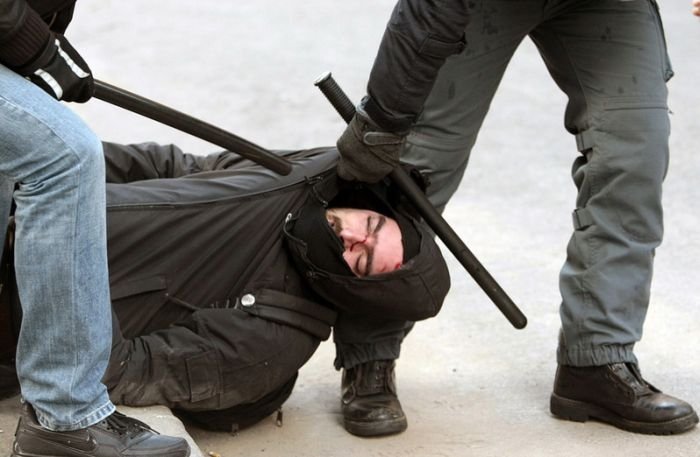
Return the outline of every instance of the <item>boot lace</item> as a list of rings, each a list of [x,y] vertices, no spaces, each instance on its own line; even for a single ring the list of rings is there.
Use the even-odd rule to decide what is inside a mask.
[[[106,418],[103,422],[106,428],[115,432],[121,436],[125,435],[131,438],[145,432],[157,434],[153,429],[143,422],[125,415],[116,411]]]
[[[358,366],[356,382],[358,389],[363,395],[381,393],[390,390],[388,384],[390,380],[388,378],[391,365],[391,361],[373,361]]]
[[[637,396],[641,396],[654,394],[654,388],[643,379],[638,367],[632,363],[618,363],[612,365],[613,370]]]

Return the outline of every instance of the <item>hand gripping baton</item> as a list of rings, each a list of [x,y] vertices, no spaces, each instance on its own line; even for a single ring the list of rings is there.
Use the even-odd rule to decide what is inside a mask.
[[[274,154],[270,151],[222,129],[143,97],[101,81],[95,80],[95,90],[94,97],[98,99],[152,119],[236,153],[243,157],[259,164],[281,175],[287,175],[291,172],[292,167],[288,160]]]
[[[516,329],[523,329],[526,325],[528,320],[525,316],[495,280],[472,253],[450,226],[431,204],[423,193],[403,169],[397,167],[389,175],[390,179],[394,182],[419,212],[423,218],[494,303]],[[334,80],[330,72],[326,72],[317,79],[315,84],[327,98],[345,121],[349,124],[355,113],[355,106]]]

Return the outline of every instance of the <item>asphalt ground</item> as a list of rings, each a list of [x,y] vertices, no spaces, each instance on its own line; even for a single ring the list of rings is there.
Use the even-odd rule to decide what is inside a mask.
[[[446,250],[454,284],[439,317],[418,324],[405,342],[397,368],[399,394],[409,420],[409,429],[401,435],[375,439],[354,438],[343,430],[339,402],[340,374],[332,369],[333,345],[326,342],[302,370],[295,391],[284,407],[284,425],[278,428],[273,417],[235,435],[186,428],[202,452],[230,456],[561,456],[700,456],[700,432],[696,429],[680,436],[664,437],[631,434],[597,422],[575,423],[552,418],[547,408],[555,367],[559,295],[557,281],[570,232],[575,190],[568,173],[576,154],[574,139],[563,130],[564,97],[552,82],[533,45],[527,40],[513,59],[482,130],[463,183],[445,212],[445,217],[528,317],[526,329],[515,331]],[[272,149],[306,148],[333,144],[345,125],[312,84],[318,74],[331,70],[350,97],[359,101],[393,0],[343,2],[262,0],[254,2],[182,1],[103,2],[80,2],[68,37],[88,62],[97,78],[147,96]],[[694,350],[700,342],[698,199],[700,103],[698,87],[700,22],[690,14],[690,0],[662,1],[668,45],[676,74],[669,84],[672,115],[671,161],[664,192],[666,235],[656,259],[652,298],[642,341],[635,350],[646,378],[661,389],[700,407],[700,362]],[[191,152],[205,154],[219,148],[99,101],[92,101],[76,109],[103,139],[112,141],[176,143]],[[0,402],[0,452],[9,453],[16,419],[17,397]],[[145,410],[151,422],[170,431],[168,412]],[[186,433],[177,425],[172,433]]]

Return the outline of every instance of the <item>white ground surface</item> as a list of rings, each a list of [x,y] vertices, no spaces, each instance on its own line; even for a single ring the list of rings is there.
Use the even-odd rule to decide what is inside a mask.
[[[525,330],[514,330],[448,253],[454,283],[441,315],[418,325],[406,341],[397,370],[400,396],[409,419],[409,430],[396,437],[359,440],[342,429],[339,402],[339,374],[332,369],[333,345],[326,342],[302,371],[295,391],[285,406],[284,427],[276,427],[272,418],[235,436],[188,429],[204,455],[212,451],[223,456],[527,456],[700,456],[700,430],[675,437],[633,435],[598,423],[579,424],[555,420],[547,410],[555,366],[554,355],[559,324],[557,279],[571,228],[570,215],[576,195],[568,173],[576,154],[574,140],[561,127],[565,100],[551,81],[532,44],[527,40],[514,58],[473,153],[469,170],[445,215],[471,249],[527,315],[530,322]],[[351,2],[260,0],[254,2],[201,0],[80,2],[68,36],[90,64],[97,78],[142,94],[231,131],[268,148],[302,148],[333,144],[344,125],[313,85],[315,77],[330,69],[352,99],[359,99],[393,0],[359,0]],[[700,101],[698,90],[700,22],[690,15],[690,0],[662,1],[668,41],[676,75],[670,84],[673,117],[672,158],[665,189],[666,239],[657,254],[656,271],[644,340],[636,348],[646,377],[661,388],[700,407],[700,362],[695,351],[700,341],[698,200]],[[154,141],[179,144],[191,152],[206,153],[219,148],[96,100],[76,108],[104,139],[123,142]],[[0,453],[9,453],[16,420],[16,398],[0,402]],[[151,424],[184,433],[162,410],[149,411]]]

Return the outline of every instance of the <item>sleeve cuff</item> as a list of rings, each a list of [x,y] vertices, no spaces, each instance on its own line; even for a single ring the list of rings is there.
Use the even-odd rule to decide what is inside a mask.
[[[27,7],[23,23],[19,27],[15,34],[8,40],[0,44],[0,61],[7,66],[14,69],[25,66],[42,53],[51,37],[51,33],[48,26],[33,9]]]
[[[372,120],[383,129],[389,132],[395,133],[399,135],[404,135],[409,131],[415,121],[414,116],[409,115],[400,117],[393,116],[386,112],[374,98],[370,94],[363,99],[363,108]]]

